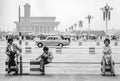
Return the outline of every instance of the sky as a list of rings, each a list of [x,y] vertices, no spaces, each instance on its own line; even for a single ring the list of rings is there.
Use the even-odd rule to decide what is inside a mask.
[[[31,6],[31,16],[38,16],[40,17],[45,16],[56,17],[56,21],[59,21],[60,23],[58,27],[59,30],[64,31],[65,29],[70,27],[76,23],[77,25],[80,20],[81,20],[85,23],[83,23],[83,28],[81,29],[87,29],[88,27],[88,20],[84,17],[86,17],[90,14],[92,17],[93,15],[93,19],[91,19],[91,29],[94,30],[105,30],[105,21],[103,21],[103,12],[99,9],[102,8],[107,4],[114,9],[111,12],[111,19],[108,23],[108,29],[120,29],[120,0],[0,0],[0,29],[7,31],[13,31],[14,28],[15,30],[16,25],[13,23],[16,21],[18,21],[18,8],[20,4],[21,10],[21,15],[24,16],[24,5],[25,3],[29,3]]]

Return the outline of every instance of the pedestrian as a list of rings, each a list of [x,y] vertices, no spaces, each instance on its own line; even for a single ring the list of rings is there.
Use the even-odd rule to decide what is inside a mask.
[[[48,47],[44,47],[43,50],[42,56],[41,54],[38,58],[36,58],[37,61],[40,57],[40,71],[42,72],[41,75],[45,75],[45,65],[51,63],[53,58],[52,52],[50,52]]]
[[[18,74],[18,66],[17,62],[18,52],[22,51],[21,50],[17,45],[13,43],[13,39],[9,38],[11,39],[8,39],[8,43],[6,49],[5,54],[7,54],[8,58],[8,75],[11,71],[11,66],[15,66],[16,68],[16,70],[14,74]]]
[[[114,74],[114,70],[112,58],[111,54],[112,52],[111,48],[109,44],[110,44],[110,40],[109,39],[105,39],[104,42],[105,45],[103,49],[103,54],[104,54],[102,58],[103,66],[103,74],[105,74],[105,71],[106,65],[110,65],[111,73]]]

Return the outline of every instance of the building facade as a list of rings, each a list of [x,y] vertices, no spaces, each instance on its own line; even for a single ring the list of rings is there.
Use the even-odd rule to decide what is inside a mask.
[[[20,22],[18,21],[15,22],[16,26],[16,31],[19,32],[27,33],[42,34],[48,34],[55,33],[55,26],[56,28],[59,24],[60,23],[55,21],[56,19],[56,17],[31,17],[30,14],[30,7],[31,7],[28,3],[24,5],[24,17],[20,17]]]

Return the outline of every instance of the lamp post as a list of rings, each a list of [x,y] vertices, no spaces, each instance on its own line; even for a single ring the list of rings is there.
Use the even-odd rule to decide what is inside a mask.
[[[90,22],[93,17],[90,15],[89,15],[85,18],[88,19],[88,23],[89,31],[88,35],[90,35],[87,37],[90,37],[91,32],[90,25],[91,22]]]
[[[76,28],[77,24],[75,22],[74,26],[76,30]]]
[[[80,38],[82,33],[81,29],[83,26],[83,21],[80,20],[78,23],[79,23],[80,33]]]
[[[71,27],[69,27],[69,32],[71,32]]]
[[[74,32],[76,35],[77,29],[76,31],[77,25],[75,22],[74,26],[75,30],[74,28]]]
[[[112,8],[106,4],[106,6],[103,6],[105,7],[100,9],[103,11],[103,20],[106,21],[106,34],[105,32],[107,38],[108,28],[108,20],[110,20],[111,16],[111,12],[110,11],[114,9]]]
[[[68,32],[68,29],[65,29],[65,32]]]
[[[72,25],[71,28],[72,34],[74,31],[74,27]]]

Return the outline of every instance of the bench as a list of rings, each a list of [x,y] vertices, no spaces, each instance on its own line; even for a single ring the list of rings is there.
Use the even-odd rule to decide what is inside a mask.
[[[63,61],[63,62],[62,61],[56,62],[56,61],[53,62],[49,64],[45,65],[45,70],[47,73],[51,73],[51,72],[54,73],[56,72],[59,73],[58,71],[60,70],[69,71],[67,70],[67,66],[70,71],[71,68],[73,68],[74,70],[76,70],[76,68],[80,68],[79,66],[82,66],[80,64],[83,64],[83,65],[85,64],[87,66],[87,64],[91,64],[92,65],[92,64],[99,65],[102,64],[100,62],[65,62]],[[34,75],[35,74],[36,75],[36,74],[40,74],[41,72],[40,72],[40,61],[37,61],[37,60],[30,60],[30,74],[33,74]],[[75,67],[73,66],[72,67],[68,67],[74,64],[75,65]],[[51,69],[54,70],[54,72],[51,71]],[[61,72],[60,72],[61,73]],[[63,72],[62,73],[63,73]]]
[[[57,62],[55,61],[55,62],[53,62],[45,66],[46,70],[50,71],[51,69],[55,68],[56,69],[56,68],[59,68],[61,70],[61,65],[63,69],[65,67],[66,68],[66,65],[68,68],[69,64],[75,64],[77,66],[77,68],[80,68],[78,67],[80,64],[83,64],[85,67],[86,65],[90,65],[91,64],[91,65],[101,65],[101,62],[64,62],[64,61],[63,62]],[[29,62],[23,62],[24,63],[30,64],[28,65],[29,67],[28,68],[30,72],[28,72],[28,74],[40,74],[40,62],[36,60],[30,60]],[[8,71],[8,67],[7,66],[8,66],[8,62],[6,60],[5,65],[6,65],[5,71]],[[15,71],[16,69],[14,68],[12,69],[12,71]],[[120,63],[115,63],[115,64],[120,64]],[[22,68],[24,69],[25,67]],[[98,69],[100,69],[99,67]],[[18,64],[19,64],[19,61]],[[30,65],[30,66],[29,65]],[[74,68],[74,67],[73,67]],[[47,71],[46,71],[47,72]],[[51,73],[51,72],[50,73]]]

